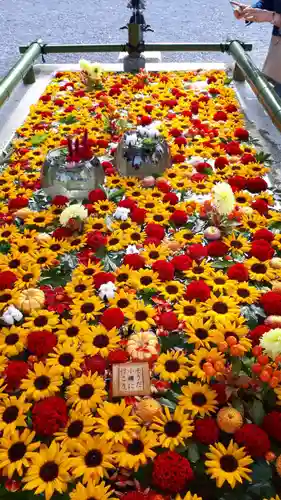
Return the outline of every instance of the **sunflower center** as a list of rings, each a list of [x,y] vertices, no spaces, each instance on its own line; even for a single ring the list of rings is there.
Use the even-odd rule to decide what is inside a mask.
[[[75,239],[71,242],[71,246],[75,246],[80,244],[81,243],[81,239],[77,238]]]
[[[134,439],[127,447],[127,452],[130,454],[135,456],[138,455],[143,452],[144,448],[144,446],[141,440],[137,439]]]
[[[167,436],[170,437],[175,437],[180,433],[182,428],[180,423],[176,421],[172,420],[172,421],[167,422],[164,427],[164,431]]]
[[[18,441],[20,442],[15,443],[9,448],[8,452],[8,456],[10,461],[13,462],[20,460],[24,457],[26,450],[26,445],[22,442]]]
[[[29,251],[27,250],[29,250],[27,245],[24,245],[19,247],[19,252],[24,253]]]
[[[130,228],[130,224],[127,222],[122,222],[120,225],[120,229],[125,230]]]
[[[65,367],[70,366],[74,359],[74,356],[70,353],[65,353],[61,355],[60,355],[58,360],[60,365],[65,366]]]
[[[81,284],[79,285],[78,285],[74,288],[75,292],[80,293],[84,292],[87,288],[86,285],[82,284]]]
[[[11,234],[11,232],[9,231],[5,231],[2,233],[2,237],[4,238],[8,238]]]
[[[140,281],[142,285],[147,286],[152,283],[152,278],[148,276],[145,276],[141,277]]]
[[[19,336],[18,335],[14,333],[15,334],[10,334],[6,336],[5,341],[7,345],[13,345],[17,343],[19,339]]]
[[[74,326],[70,327],[66,330],[67,337],[68,336],[69,337],[75,337],[79,332],[79,331],[78,327]]]
[[[256,273],[257,274],[265,274],[267,269],[265,265],[260,263],[257,263],[255,264],[251,267],[252,271]]]
[[[87,466],[88,467],[95,467],[99,466],[102,462],[102,454],[99,450],[93,449],[88,452],[85,457],[85,463]]]
[[[127,280],[128,278],[128,274],[124,273],[122,273],[118,275],[117,280],[118,282],[122,282]]]
[[[14,259],[9,262],[9,267],[11,268],[15,268],[19,267],[20,263],[20,260],[18,259]]]
[[[174,373],[178,371],[180,367],[180,366],[177,360],[167,360],[165,363],[165,368],[167,372]]]
[[[138,241],[142,238],[141,237],[139,233],[132,233],[131,235],[131,239],[134,241]]]
[[[40,264],[44,264],[47,260],[47,258],[45,257],[41,257],[37,259],[37,263]]]
[[[85,269],[84,272],[85,275],[92,276],[94,274],[94,270],[91,268],[87,268],[89,269]]]
[[[155,204],[150,202],[148,203],[146,203],[145,207],[148,208],[154,208]]]
[[[113,238],[109,240],[109,244],[111,245],[115,245],[119,243],[119,242],[118,238]]]
[[[223,471],[230,473],[234,472],[238,467],[238,462],[234,456],[230,455],[224,455],[220,460],[220,464]]]
[[[40,222],[38,223],[43,222],[45,221],[45,218],[43,217],[36,217],[35,219],[34,217],[34,222]]]
[[[135,315],[136,320],[139,321],[144,321],[146,320],[148,316],[146,312],[147,311],[137,311]]]
[[[193,234],[188,233],[184,233],[186,234],[183,234],[183,238],[186,240],[191,240],[193,238]]]
[[[109,343],[109,339],[107,335],[103,334],[99,334],[94,338],[93,343],[94,346],[99,348],[103,348],[107,347]]]
[[[54,480],[58,477],[59,472],[59,468],[57,464],[53,461],[49,461],[44,464],[44,465],[40,467],[40,471],[39,474],[41,479],[45,482],[50,482]]]
[[[225,284],[226,280],[223,278],[216,278],[214,281],[214,283],[218,285],[222,285]]]
[[[201,266],[195,266],[193,269],[194,274],[202,274],[204,272],[204,268]]]
[[[7,408],[6,408],[3,414],[2,419],[4,422],[8,424],[15,421],[16,420],[18,416],[19,410],[16,406],[11,406]]]
[[[196,314],[196,308],[192,306],[185,306],[183,310],[185,316],[192,316]]]
[[[79,390],[79,398],[85,400],[90,399],[94,393],[94,389],[91,384],[85,384],[81,386]]]
[[[41,315],[36,318],[35,317],[34,324],[34,325],[38,327],[42,327],[46,325],[48,323],[48,319],[45,316]]]
[[[233,248],[240,249],[242,247],[242,243],[238,241],[234,240],[233,241],[232,240],[230,244]]]
[[[120,299],[119,301],[118,299],[117,306],[122,309],[127,307],[129,305],[129,301],[126,299]]]
[[[248,226],[253,229],[257,227],[257,224],[255,222],[251,221],[249,223],[248,221]]]
[[[152,251],[149,253],[149,257],[152,259],[157,259],[159,257],[159,253],[156,251]]]
[[[83,429],[83,422],[80,420],[75,420],[77,421],[73,421],[69,426],[67,431],[68,437],[72,438],[76,438],[79,437]]]
[[[198,328],[197,330],[196,328],[196,336],[201,340],[203,340],[207,338],[208,337],[208,333],[207,330],[206,330],[202,328]]]
[[[109,429],[114,432],[120,432],[124,429],[125,423],[124,419],[120,416],[118,415],[116,415],[109,418],[108,423]]]
[[[89,313],[93,312],[95,308],[93,304],[91,303],[84,303],[81,308],[82,313],[86,314]]]
[[[167,293],[171,294],[175,294],[179,291],[178,290],[177,286],[173,285],[168,285],[166,288]]]
[[[242,196],[241,197],[237,197],[236,200],[238,203],[242,203],[246,202],[246,198]]]
[[[164,217],[160,214],[156,214],[153,218],[155,221],[160,222],[164,220]]]
[[[238,289],[237,292],[238,295],[243,298],[246,298],[250,296],[250,292],[246,289],[240,288],[242,289]]]
[[[226,304],[222,302],[218,302],[214,303],[212,310],[213,308],[213,312],[214,311],[219,314],[226,314],[228,312],[228,308]]]
[[[61,246],[60,245],[56,243],[56,244],[51,245],[50,248],[51,250],[55,252],[60,250]]]
[[[24,275],[22,279],[22,281],[26,282],[30,281],[33,277],[33,274],[32,273],[28,273]]]
[[[201,407],[205,405],[207,401],[207,400],[204,394],[199,392],[197,392],[192,395],[192,401],[193,405],[198,406],[196,407]]]
[[[37,390],[46,390],[50,383],[50,378],[44,375],[43,375],[38,377],[37,377],[34,382],[34,385]]]

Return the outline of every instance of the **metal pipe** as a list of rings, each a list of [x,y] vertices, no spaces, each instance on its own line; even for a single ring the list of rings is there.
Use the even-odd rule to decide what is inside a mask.
[[[7,100],[14,89],[21,79],[26,79],[24,78],[28,76],[30,82],[32,83],[33,78],[31,72],[33,65],[34,61],[37,59],[41,52],[41,40],[36,40],[38,41],[32,43],[18,61],[0,83],[0,108],[6,100]]]
[[[273,88],[270,88],[270,84],[257,67],[249,56],[243,49],[242,45],[238,41],[234,41],[229,44],[228,51],[232,56],[244,74],[246,79],[259,100],[269,115],[276,127],[281,131],[281,100]]]

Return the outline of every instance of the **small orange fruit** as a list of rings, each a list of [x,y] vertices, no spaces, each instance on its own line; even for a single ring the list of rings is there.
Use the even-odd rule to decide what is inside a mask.
[[[230,434],[234,434],[243,424],[243,418],[240,412],[234,408],[232,407],[223,407],[218,413],[217,417],[217,421],[219,428],[225,432]]]

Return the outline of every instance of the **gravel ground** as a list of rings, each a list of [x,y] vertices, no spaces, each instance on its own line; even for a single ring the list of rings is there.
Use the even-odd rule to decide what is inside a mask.
[[[125,43],[127,35],[125,31],[119,31],[120,27],[129,21],[130,11],[126,8],[127,0],[84,0],[77,2],[70,0],[1,0],[0,21],[0,77],[4,75],[18,58],[18,45],[27,44],[36,39],[41,37],[45,43]],[[147,8],[145,12],[146,23],[150,23],[156,32],[147,34],[146,38],[147,42],[223,42],[229,38],[253,42],[254,46],[253,56],[258,65],[261,65],[266,53],[270,36],[271,27],[267,25],[254,25],[247,27],[241,22],[235,20],[228,0],[218,0],[214,2],[206,0],[147,0]],[[170,54],[164,56],[164,60],[173,61],[223,61],[228,57],[220,54],[191,54]],[[73,55],[47,55],[47,62],[75,62],[80,58],[79,54]],[[94,55],[90,56],[92,60],[106,61],[111,62],[116,60],[117,53],[109,55]]]

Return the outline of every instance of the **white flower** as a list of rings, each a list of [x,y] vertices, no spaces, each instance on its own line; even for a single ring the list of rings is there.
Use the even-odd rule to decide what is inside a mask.
[[[156,138],[160,136],[160,133],[158,129],[154,127],[149,127],[147,133],[148,137],[151,138]]]
[[[266,353],[274,359],[276,358],[276,356],[281,354],[281,328],[275,328],[263,334],[260,340],[260,345],[266,352]]]
[[[141,252],[137,249],[136,245],[128,245],[127,250],[126,248],[126,253],[127,255],[132,254],[138,254]]]
[[[69,219],[80,219],[81,221],[85,220],[88,216],[88,212],[86,208],[83,205],[79,204],[74,204],[69,206],[63,210],[60,216],[60,221],[61,225],[66,226],[68,225]]]
[[[117,207],[117,208],[113,215],[115,218],[124,221],[126,221],[131,210],[124,207]]]
[[[13,325],[15,321],[19,322],[20,321],[23,319],[23,315],[14,305],[10,305],[6,311],[3,314],[1,318],[5,323],[9,325]]]
[[[226,215],[230,214],[233,210],[235,206],[235,198],[231,188],[228,183],[223,182],[215,185],[213,189],[214,203],[217,210],[220,215]]]
[[[99,289],[99,297],[102,299],[110,299],[114,298],[115,294],[116,288],[113,282],[110,281],[106,283],[101,285]]]

